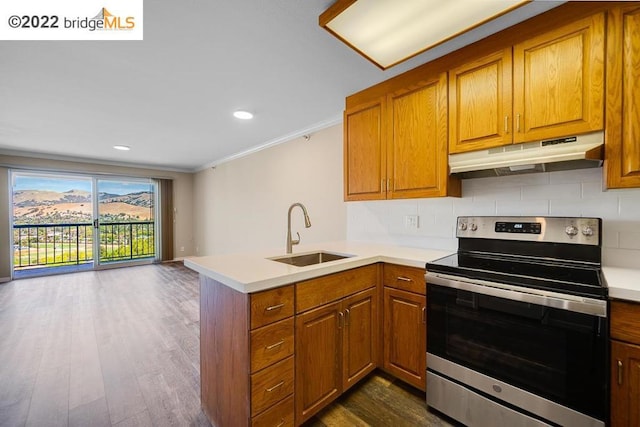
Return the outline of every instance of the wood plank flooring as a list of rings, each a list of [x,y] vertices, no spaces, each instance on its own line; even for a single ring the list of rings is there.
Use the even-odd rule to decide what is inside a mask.
[[[178,263],[170,263],[18,280],[0,285],[0,426],[211,426],[200,408],[199,349],[199,283],[197,274]],[[307,426],[449,426],[447,422],[428,412],[424,404],[424,395],[381,375],[373,375],[308,422]]]

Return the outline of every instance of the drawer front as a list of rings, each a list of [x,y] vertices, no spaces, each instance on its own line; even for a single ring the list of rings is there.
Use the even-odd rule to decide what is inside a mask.
[[[281,402],[272,407],[256,417],[252,418],[251,427],[294,427],[294,399],[292,395]]]
[[[361,291],[368,289],[377,285],[378,279],[378,265],[374,264],[308,280],[296,284],[296,314],[354,294]]]
[[[636,303],[620,301],[612,301],[611,306],[610,328],[611,338],[640,345],[640,304]]]
[[[286,318],[294,314],[294,285],[290,285],[252,294],[250,302],[251,307],[251,329],[266,325]]]
[[[293,393],[294,389],[294,357],[288,358],[255,374],[251,375],[251,404],[252,416],[256,416],[276,403]]]
[[[425,273],[425,269],[391,264],[384,264],[383,281],[384,286],[421,294],[426,296]]]
[[[294,318],[289,318],[251,331],[250,349],[251,347],[251,372],[253,373],[285,358],[293,354],[294,348]]]

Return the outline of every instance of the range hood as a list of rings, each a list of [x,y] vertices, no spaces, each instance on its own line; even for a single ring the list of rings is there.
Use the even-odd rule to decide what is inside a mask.
[[[449,161],[450,173],[466,178],[510,175],[537,172],[549,172],[563,170],[599,167],[603,164],[604,132],[600,131],[593,133],[550,140],[518,144],[465,153],[449,155]]]

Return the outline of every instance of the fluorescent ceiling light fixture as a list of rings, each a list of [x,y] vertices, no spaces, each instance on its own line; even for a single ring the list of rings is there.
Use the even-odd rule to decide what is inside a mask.
[[[319,17],[320,25],[382,69],[386,69],[485,23],[529,2],[519,0],[338,0]]]
[[[240,110],[233,112],[234,117],[240,119],[244,120],[248,120],[253,118],[253,114],[247,111]]]
[[[131,148],[129,146],[123,145],[114,145],[113,148],[117,150],[124,151],[129,151]]]

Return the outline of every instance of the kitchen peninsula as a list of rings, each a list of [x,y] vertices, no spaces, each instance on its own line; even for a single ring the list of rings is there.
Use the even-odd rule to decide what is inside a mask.
[[[294,255],[320,251],[348,256],[342,259],[303,267],[293,266],[270,259],[284,254],[285,250],[211,256],[186,259],[185,265],[200,273],[201,293],[200,314],[201,336],[201,397],[203,409],[214,425],[234,426],[259,425],[300,425],[369,373],[379,367],[424,390],[426,353],[419,350],[407,360],[400,356],[404,342],[419,347],[426,337],[424,262],[450,254],[445,251],[346,242],[302,246]],[[391,311],[400,322],[414,319],[409,326],[382,321],[384,311]],[[395,335],[393,340],[387,340],[382,327]],[[396,326],[403,329],[397,332],[388,329]]]

